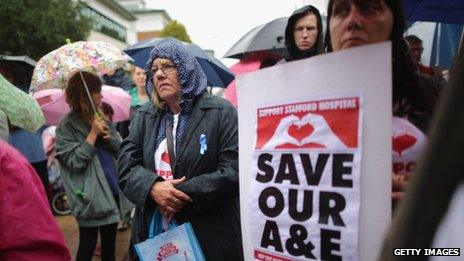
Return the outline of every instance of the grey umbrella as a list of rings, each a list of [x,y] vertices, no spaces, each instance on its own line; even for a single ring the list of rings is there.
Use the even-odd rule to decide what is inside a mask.
[[[245,55],[249,53],[260,51],[274,51],[280,54],[284,51],[285,47],[284,42],[285,44],[285,28],[287,23],[288,17],[282,17],[271,21],[267,23],[256,27],[250,31],[237,41],[232,47],[225,55],[224,57],[229,58],[234,58],[241,59]]]
[[[14,78],[13,84],[18,87],[23,91],[28,92],[31,81],[32,74],[36,64],[36,61],[25,55],[21,56],[0,55],[0,67],[9,71],[13,74]]]

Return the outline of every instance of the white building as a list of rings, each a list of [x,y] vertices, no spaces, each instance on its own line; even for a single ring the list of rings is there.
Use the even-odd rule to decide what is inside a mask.
[[[109,42],[122,49],[141,40],[149,38],[157,37],[165,25],[172,20],[165,10],[158,10],[146,9],[144,0],[80,0],[82,11],[84,15],[93,19],[93,27],[87,40],[100,40]]]

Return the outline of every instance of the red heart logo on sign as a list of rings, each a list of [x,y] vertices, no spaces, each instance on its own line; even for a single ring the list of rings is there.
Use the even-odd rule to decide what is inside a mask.
[[[302,126],[298,126],[294,124],[291,125],[288,130],[288,134],[296,139],[300,142],[305,138],[312,134],[313,130],[314,132],[314,127],[310,124],[308,123]]]
[[[416,144],[417,140],[415,137],[408,134],[403,134],[393,138],[392,144],[393,150],[399,154],[401,156],[402,156],[402,152],[410,148]]]

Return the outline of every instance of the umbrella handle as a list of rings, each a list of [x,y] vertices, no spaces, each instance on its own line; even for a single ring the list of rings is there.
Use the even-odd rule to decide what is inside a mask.
[[[88,97],[90,101],[91,106],[95,114],[99,116],[99,114],[93,102],[93,100],[89,91],[88,87],[84,78],[81,70],[79,70],[79,73],[82,80],[84,84],[85,89]]]

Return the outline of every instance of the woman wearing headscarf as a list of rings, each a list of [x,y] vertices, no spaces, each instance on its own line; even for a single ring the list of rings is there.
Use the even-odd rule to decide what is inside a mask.
[[[399,159],[405,151],[403,149],[415,139],[416,148],[411,148],[411,162],[415,162],[426,139],[425,133],[431,116],[433,105],[432,94],[428,92],[418,75],[408,51],[408,47],[403,38],[405,26],[405,21],[400,1],[392,0],[374,0],[370,1],[352,0],[330,0],[328,7],[326,42],[326,48],[328,52],[342,50],[363,45],[377,43],[390,40],[392,44],[393,96],[393,131],[392,135],[393,145],[393,190],[392,197],[394,202],[402,197],[412,168],[408,169],[407,164],[403,170],[395,166],[395,158]],[[396,136],[400,138],[395,140]]]
[[[155,211],[159,211],[167,220],[174,218],[178,224],[190,221],[207,260],[243,260],[239,211],[237,116],[236,111],[231,104],[221,98],[206,93],[206,78],[197,61],[181,43],[163,43],[152,49],[146,68],[147,78],[146,88],[153,102],[146,103],[136,112],[130,127],[130,134],[122,143],[118,167],[120,178],[120,185],[128,199],[136,205],[136,211],[132,228],[132,244],[138,243],[147,239],[150,219]]]

